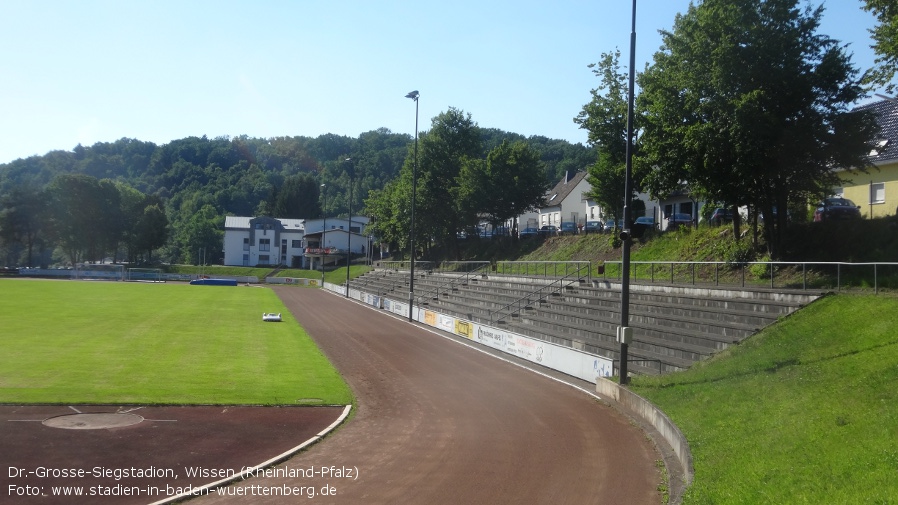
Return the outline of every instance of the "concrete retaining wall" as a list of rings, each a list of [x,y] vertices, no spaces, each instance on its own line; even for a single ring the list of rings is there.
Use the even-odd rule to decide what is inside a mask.
[[[693,476],[692,455],[686,438],[679,429],[664,412],[647,400],[629,390],[610,380],[598,376],[596,387],[597,394],[612,399],[632,412],[656,428],[661,435],[671,446],[681,465],[684,475],[685,487],[692,483]]]

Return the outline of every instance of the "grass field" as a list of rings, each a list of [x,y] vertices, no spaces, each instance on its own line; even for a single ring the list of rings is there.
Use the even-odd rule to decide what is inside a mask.
[[[687,436],[694,458],[695,480],[684,499],[683,504],[898,503],[898,364],[898,297],[886,295],[874,296],[839,295],[824,298],[735,347],[693,367],[689,371],[662,376],[634,378],[631,388],[663,409]]]
[[[346,384],[269,288],[192,286],[178,283],[164,284],[18,280],[0,278],[0,403],[211,404],[295,405],[300,404],[348,404],[353,400]],[[262,312],[281,312],[284,323],[262,323]]]

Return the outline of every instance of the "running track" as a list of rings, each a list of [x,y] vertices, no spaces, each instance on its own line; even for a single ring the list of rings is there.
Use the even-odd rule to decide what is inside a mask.
[[[202,496],[189,503],[255,503],[487,505],[508,504],[660,504],[661,498],[657,488],[662,479],[655,462],[661,458],[646,434],[613,408],[572,387],[484,353],[425,328],[318,289],[274,287],[286,306],[340,371],[356,395],[357,405],[351,418],[328,438],[280,465],[283,469],[351,468],[351,477],[290,478],[286,477],[253,478],[230,487],[231,494],[249,494],[279,486],[330,486],[336,494],[306,499],[258,496]]]

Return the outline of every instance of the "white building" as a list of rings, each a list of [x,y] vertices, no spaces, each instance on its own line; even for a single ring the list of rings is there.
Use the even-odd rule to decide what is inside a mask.
[[[233,266],[285,265],[291,268],[320,269],[322,260],[325,265],[338,265],[346,260],[347,251],[351,250],[353,256],[366,256],[370,251],[370,237],[363,234],[370,218],[354,215],[351,220],[337,217],[313,220],[228,216],[225,220],[224,251],[224,264]]]
[[[587,201],[586,194],[592,189],[586,178],[588,172],[582,171],[572,174],[566,173],[564,178],[551,190],[547,193],[545,206],[539,209],[539,227],[546,225],[554,225],[560,228],[562,222],[572,222],[576,224],[582,224],[587,214]]]
[[[295,219],[280,219],[268,217],[253,217],[225,216],[224,252],[224,265],[235,266],[283,265],[301,269],[304,262],[305,232],[303,220]]]
[[[585,225],[585,221],[605,221],[611,219],[611,212],[596,203],[587,195],[592,191],[592,187],[588,180],[588,175],[586,171],[572,173],[566,173],[564,178],[546,194],[546,206],[529,213],[524,214],[516,218],[518,230],[529,228],[538,228],[545,225],[554,225],[560,227],[562,222],[572,222],[578,225]],[[645,216],[653,216],[657,223],[661,216],[659,202],[651,200],[649,195],[639,192],[636,197],[645,203]],[[643,214],[631,216],[634,220]],[[618,213],[623,210],[617,209]]]
[[[371,237],[363,234],[370,218],[360,216],[354,216],[350,219],[343,217],[329,217],[325,219],[305,220],[307,246],[304,251],[304,255],[308,262],[308,266],[302,267],[314,270],[321,267],[321,262],[328,266],[339,266],[341,262],[345,265],[347,251],[351,251],[352,256],[366,256],[371,253]]]

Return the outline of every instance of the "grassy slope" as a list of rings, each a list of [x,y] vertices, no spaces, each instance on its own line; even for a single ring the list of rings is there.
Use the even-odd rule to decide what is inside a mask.
[[[689,440],[695,463],[695,480],[684,500],[685,504],[740,503],[896,503],[898,488],[898,400],[898,296],[844,295],[826,297],[719,356],[681,373],[657,377],[635,377],[631,388],[660,406],[680,426]],[[654,239],[634,243],[633,261],[723,261],[738,253],[738,247],[723,229],[702,228],[694,231],[670,233]],[[620,250],[610,246],[608,236],[554,238],[521,256],[521,260],[561,260],[620,261]]]
[[[299,399],[316,398],[328,404],[344,404],[351,401],[350,390],[271,290],[252,288],[227,288],[173,284],[99,283],[58,281],[0,280],[0,329],[0,403],[153,403],[296,404]],[[261,312],[281,312],[285,322],[277,324],[261,322]]]
[[[898,298],[891,296],[863,296],[842,295],[826,297],[743,343],[685,372],[656,377],[635,377],[631,388],[660,406],[680,427],[690,442],[695,464],[695,481],[683,502],[691,504],[732,503],[893,503],[898,493],[898,406]]]

